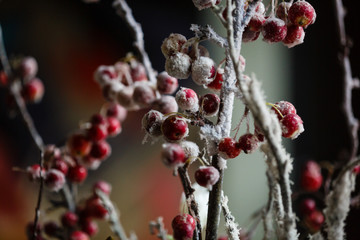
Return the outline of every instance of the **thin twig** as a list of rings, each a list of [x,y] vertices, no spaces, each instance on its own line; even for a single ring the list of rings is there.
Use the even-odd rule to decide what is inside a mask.
[[[167,240],[167,231],[164,226],[163,219],[162,217],[159,217],[155,220],[157,221],[150,221],[149,225],[150,229],[151,236],[156,234],[155,228],[158,232],[157,237],[162,240]]]
[[[238,224],[235,222],[235,218],[231,213],[228,206],[228,197],[223,195],[225,194],[223,192],[222,190],[221,196],[222,200],[221,199],[221,204],[225,221],[225,226],[230,240],[240,240],[239,238],[240,232],[238,228]]]
[[[145,50],[144,41],[144,35],[141,26],[133,17],[131,8],[128,5],[125,0],[114,0],[113,5],[115,9],[116,7],[117,13],[127,24],[134,38],[134,46],[137,50],[141,57],[142,63],[143,63],[147,73],[150,82],[155,83],[156,83],[156,79],[154,71],[152,67],[151,62],[147,53]]]

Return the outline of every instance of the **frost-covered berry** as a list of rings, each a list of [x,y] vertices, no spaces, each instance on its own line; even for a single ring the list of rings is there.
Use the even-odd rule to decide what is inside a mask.
[[[90,156],[97,159],[102,160],[106,159],[111,153],[111,147],[107,141],[103,140],[102,141],[94,142],[91,149],[90,154]]]
[[[172,221],[172,226],[175,240],[188,240],[192,239],[196,226],[196,222],[194,218],[189,214],[183,214],[181,215],[177,215]]]
[[[208,188],[210,191],[212,187],[219,179],[219,172],[215,167],[211,166],[201,166],[195,173],[195,179],[197,183],[201,186]]]
[[[283,44],[289,48],[291,48],[302,43],[303,43],[305,35],[303,28],[298,26],[293,25],[287,27],[287,33],[286,37],[282,40]]]
[[[303,190],[310,192],[314,192],[318,190],[321,186],[322,184],[323,178],[321,174],[321,169],[319,165],[314,161],[311,161],[311,160],[306,163],[304,168],[301,174],[301,186]]]
[[[149,107],[151,104],[156,98],[154,89],[147,83],[149,82],[142,82],[140,83],[135,85],[133,95],[133,101],[141,107]]]
[[[88,155],[86,156],[82,158],[81,157],[81,161],[80,163],[87,168],[92,170],[96,170],[100,165],[101,164],[101,160],[98,159],[91,156],[92,155]]]
[[[224,70],[222,68],[218,68],[217,71],[217,72],[213,81],[207,85],[207,87],[216,91],[220,91],[222,86],[223,80],[224,82],[223,78]]]
[[[78,230],[74,231],[73,231],[70,236],[69,240],[90,240],[90,238],[85,232]]]
[[[199,155],[200,151],[198,145],[196,143],[189,141],[182,141],[181,140],[180,145],[183,149],[185,154],[186,159],[188,159],[192,157],[197,157]]]
[[[36,59],[33,57],[28,56],[23,58],[20,63],[17,70],[21,78],[28,79],[35,77],[35,76],[37,73],[38,69],[38,65]]]
[[[232,138],[228,137],[227,137],[225,138],[224,138],[220,141],[218,146],[219,154],[219,155],[225,159],[229,159],[237,157],[240,154],[241,150],[238,146],[237,142]]]
[[[96,191],[100,190],[101,191],[107,195],[110,195],[112,188],[111,184],[108,183],[108,182],[101,180],[100,180],[95,183],[94,184],[92,190],[93,188],[93,193],[96,194]]]
[[[162,122],[161,129],[163,134],[166,140],[171,142],[175,141],[179,141],[183,139],[187,136],[189,131],[188,126],[186,119],[181,116],[177,115],[171,115]]]
[[[220,103],[220,98],[215,94],[207,94],[203,96],[202,96],[199,101],[200,103],[200,108],[202,113],[206,116],[212,116],[216,115],[219,109]]]
[[[299,208],[301,212],[301,214],[303,214],[307,215],[316,210],[316,203],[314,199],[310,198],[307,198],[303,199],[300,203]]]
[[[74,156],[84,156],[88,154],[90,152],[92,143],[91,142],[86,136],[80,133],[72,135],[68,140],[67,144],[67,148],[68,148],[70,154]]]
[[[121,89],[121,90],[117,92],[117,100],[119,104],[128,109],[129,108],[133,107],[135,104],[133,100],[134,88],[133,86],[128,86]]]
[[[195,91],[189,88],[187,88],[181,87],[177,92],[175,98],[177,103],[180,108],[184,110],[188,110],[192,112],[195,112],[199,110],[199,100],[197,95]]]
[[[165,65],[165,69],[166,71],[169,75],[179,79],[185,79],[189,77],[191,72],[191,59],[187,54],[179,52],[178,52],[166,59]]]
[[[34,103],[39,102],[42,98],[44,94],[44,86],[41,80],[37,78],[34,78],[25,83],[25,84],[22,89],[22,95],[25,101]]]
[[[38,164],[34,164],[32,165],[27,167],[26,170],[28,176],[30,180],[30,181],[34,181],[40,179],[40,172],[41,166]],[[42,168],[41,176],[43,177],[45,174],[45,170],[43,169]]]
[[[70,181],[76,183],[80,183],[84,181],[86,179],[87,175],[87,170],[84,166],[80,165],[76,165],[76,166],[70,168],[68,173],[68,177]]]
[[[303,122],[299,115],[291,113],[286,115],[285,115],[283,119],[280,122],[282,133],[282,137],[294,139],[296,138],[304,131]]]
[[[87,130],[87,137],[92,141],[100,141],[106,138],[108,134],[107,130],[107,126],[104,124],[94,124],[88,129]]]
[[[214,5],[215,5],[217,1],[215,0],[193,0],[193,2],[196,8],[198,8],[198,10],[202,10],[208,8],[209,8]]]
[[[118,92],[124,88],[124,86],[122,83],[118,82],[109,82],[111,83],[107,83],[102,86],[102,93],[105,99],[109,101],[116,101],[117,95]]]
[[[65,175],[67,175],[68,171],[69,168],[67,163],[60,157],[55,159],[54,160],[51,167],[60,171]]]
[[[256,32],[250,30],[249,27],[246,27],[244,30],[244,31],[242,35],[242,42],[251,42],[257,40],[260,34],[260,31]]]
[[[166,166],[170,168],[176,168],[183,165],[184,164],[186,160],[185,153],[183,149],[179,144],[171,143],[166,143],[162,145],[162,153],[161,151],[162,160],[165,165]]]
[[[291,23],[297,26],[304,27],[306,28],[309,25],[314,23],[316,19],[316,14],[315,10],[310,3],[309,3],[305,1],[298,1],[294,3],[293,3],[288,12],[288,17]]]
[[[292,4],[290,2],[286,2],[284,1],[280,3],[279,3],[275,11],[276,17],[284,21],[285,22],[287,22],[289,9],[290,8]]]
[[[66,211],[61,217],[61,222],[64,227],[75,227],[77,225],[79,218],[77,214],[71,211]]]
[[[118,74],[118,78],[120,82],[126,86],[128,86],[131,82],[132,84],[132,78],[130,72],[130,66],[128,63],[119,61],[114,64],[114,68],[117,74]]]
[[[266,20],[263,14],[255,13],[250,20],[247,26],[248,26],[249,30],[256,32],[261,31],[261,29]]]
[[[259,1],[255,9],[255,12],[260,14],[264,14],[266,9],[265,8],[264,4],[260,1]]]
[[[162,94],[173,94],[176,90],[178,87],[178,81],[176,78],[172,77],[165,71],[164,71],[157,75],[157,90]]]
[[[287,32],[287,28],[285,22],[282,20],[278,18],[273,17],[269,17],[265,22],[262,29],[263,40],[268,43],[274,43],[282,41],[286,36]]]
[[[161,129],[161,125],[163,121],[164,116],[163,115],[161,112],[154,110],[150,110],[150,111],[146,113],[142,119],[142,127],[150,136],[154,137],[158,137],[162,135]]]
[[[195,83],[199,85],[203,85],[203,84],[207,85],[213,81],[216,73],[216,68],[215,63],[211,58],[207,57],[199,57],[199,58],[195,60],[192,64],[191,69],[192,78]]]
[[[111,137],[118,135],[122,130],[122,127],[120,122],[118,118],[112,117],[107,117],[107,130],[108,136],[112,136]]]
[[[182,46],[186,43],[187,40],[186,37],[180,34],[176,33],[172,33],[169,37],[164,40],[161,47],[161,50],[164,56],[167,58],[176,53],[181,51]]]
[[[106,219],[109,215],[109,214],[107,210],[103,205],[101,199],[97,196],[93,196],[87,200],[85,208],[86,208],[86,212],[92,217],[99,219]]]
[[[57,192],[61,189],[62,189],[65,183],[65,178],[64,174],[60,171],[56,169],[50,169],[45,173],[44,183],[47,189],[51,190],[49,191],[53,191]]]
[[[107,117],[113,117],[117,118],[120,122],[123,122],[126,118],[127,114],[127,110],[122,106],[121,105],[114,102],[110,102],[112,103],[107,103],[104,107],[105,113]]]
[[[175,97],[167,95],[162,95],[159,99],[155,100],[152,104],[152,108],[164,114],[168,114],[173,112],[177,112],[178,110],[178,105],[175,99]]]
[[[243,150],[246,154],[254,152],[258,147],[258,138],[254,135],[250,133],[246,134],[245,134],[240,137],[238,143],[238,147]]]
[[[296,109],[294,106],[294,105],[287,101],[279,101],[278,103],[277,101],[271,109],[274,113],[275,112],[279,120],[281,120],[285,115],[292,114],[296,114]]]
[[[321,228],[323,224],[325,219],[323,213],[317,210],[314,211],[304,217],[304,221],[305,225],[311,233],[313,233],[318,232]]]
[[[147,74],[146,75],[146,70],[143,64],[136,60],[132,60],[130,63],[130,74],[133,82],[146,81],[148,81]]]
[[[101,86],[103,86],[107,83],[109,83],[118,79],[118,74],[114,67],[112,66],[106,66],[102,65],[97,68],[94,74],[94,78],[97,83]]]

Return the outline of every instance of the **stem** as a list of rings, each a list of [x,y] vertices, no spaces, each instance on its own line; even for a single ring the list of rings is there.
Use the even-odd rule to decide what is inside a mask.
[[[142,62],[143,63],[147,73],[150,82],[155,83],[156,83],[156,79],[154,71],[152,67],[151,62],[147,53],[145,50],[144,41],[144,35],[141,26],[133,17],[131,8],[128,5],[125,0],[114,0],[113,5],[116,9],[117,10],[117,14],[126,22],[134,38],[134,46],[137,50],[140,55]]]

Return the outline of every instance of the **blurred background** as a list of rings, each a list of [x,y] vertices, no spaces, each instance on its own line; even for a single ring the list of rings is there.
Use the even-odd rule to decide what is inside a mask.
[[[46,91],[41,103],[29,106],[29,110],[40,133],[47,144],[63,145],[68,135],[79,127],[79,121],[86,121],[92,114],[97,113],[104,102],[100,89],[93,79],[93,74],[98,65],[110,65],[126,55],[128,51],[134,51],[130,34],[126,26],[116,14],[109,0],[94,4],[86,4],[79,0],[46,1],[1,0],[0,5],[0,22],[2,26],[8,56],[35,56],[39,65],[38,77],[43,80]],[[330,1],[310,1],[318,13],[316,23],[306,30],[305,43],[289,50],[281,44],[269,45],[260,40],[243,45],[242,55],[246,58],[246,75],[254,73],[261,82],[268,102],[286,100],[293,103],[304,122],[305,132],[295,141],[284,140],[286,147],[294,158],[295,166],[293,173],[294,191],[302,163],[310,159],[320,162],[334,163],[344,161],[348,152],[349,138],[341,105],[342,96],[340,70],[337,64],[338,50],[333,6]],[[112,154],[97,171],[90,171],[88,180],[80,187],[82,196],[88,196],[92,183],[101,178],[113,184],[112,198],[121,212],[121,220],[127,232],[134,230],[140,239],[157,239],[148,233],[148,221],[164,216],[166,226],[171,232],[171,219],[180,212],[181,183],[160,161],[160,143],[141,145],[145,133],[141,130],[140,121],[146,110],[129,113],[123,125],[123,133],[111,140]],[[14,166],[23,168],[38,162],[39,156],[27,130],[19,117],[10,118],[6,103],[6,90],[0,87],[0,182],[0,240],[25,239],[25,225],[34,218],[34,208],[37,198],[38,185],[29,182],[25,174],[11,171]],[[135,17],[142,25],[145,38],[145,46],[155,69],[160,72],[164,70],[165,59],[160,50],[161,42],[171,33],[180,33],[191,39],[193,35],[189,29],[191,23],[205,24],[209,22],[221,31],[212,14],[207,11],[198,12],[193,6],[192,1],[137,0],[129,2]],[[266,183],[264,159],[260,152],[249,155],[242,154],[236,159],[229,161],[224,181],[225,192],[229,197],[230,208],[241,227],[249,227],[249,216],[266,203],[268,192]],[[359,2],[348,0],[344,2],[348,12],[346,27],[353,44],[350,57],[354,76],[360,76],[360,63]],[[348,239],[358,239],[360,231],[356,224],[360,221],[358,210],[352,210],[347,222]],[[106,222],[99,222],[100,232],[94,239],[104,239],[111,234]],[[224,57],[222,50],[209,43],[210,54],[218,62]],[[243,105],[236,103],[234,119],[235,125],[240,119],[243,112]],[[359,93],[356,89],[353,100],[354,113],[359,117]],[[190,80],[180,80],[179,85],[197,88]],[[56,218],[55,213],[41,218],[42,221]],[[47,205],[45,193],[42,210],[44,214]],[[261,239],[261,227],[254,239]]]

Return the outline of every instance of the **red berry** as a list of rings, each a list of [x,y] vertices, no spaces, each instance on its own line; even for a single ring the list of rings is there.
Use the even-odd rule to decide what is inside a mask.
[[[105,105],[106,116],[109,117],[113,117],[117,118],[120,122],[123,122],[125,119],[127,115],[127,110],[122,106],[121,105],[114,102],[110,103],[107,103],[109,104]]]
[[[240,154],[241,150],[238,146],[238,145],[234,139],[229,137],[225,137],[227,138],[223,138],[219,143],[218,148],[220,156],[224,158],[224,159],[228,159],[237,157]]]
[[[292,114],[296,114],[296,109],[293,104],[289,103],[291,102],[283,101],[279,101],[281,102],[276,102],[272,108],[270,109],[274,112],[275,112],[279,120],[281,120],[285,115]]]
[[[110,195],[112,188],[110,184],[108,182],[100,180],[101,181],[97,181],[93,186],[93,191],[95,195],[96,193],[96,191],[99,190],[106,194],[106,195]]]
[[[96,196],[93,196],[86,201],[86,210],[90,216],[99,219],[106,219],[108,216],[108,212],[106,208],[104,207],[100,198]]]
[[[47,171],[45,175],[44,182],[45,186],[51,191],[55,191],[56,192],[63,188],[63,187],[65,183],[65,178],[64,174],[60,171],[56,169],[51,169]]]
[[[154,90],[148,83],[149,82],[143,82],[136,84],[136,85],[134,89],[133,96],[133,101],[141,107],[149,107],[150,105],[156,98]]]
[[[104,125],[106,124],[106,120],[105,117],[100,114],[94,114],[90,119],[90,123],[93,125]]]
[[[211,166],[201,166],[195,173],[195,179],[197,183],[201,186],[208,188],[210,191],[212,187],[219,179],[219,172],[215,167]]]
[[[238,143],[238,147],[243,150],[246,154],[254,152],[258,147],[258,138],[254,135],[250,133],[246,134],[245,134],[240,137]]]
[[[64,174],[65,176],[68,173],[69,169],[69,167],[65,161],[61,158],[56,158],[53,163],[51,167],[58,170]]]
[[[251,42],[257,40],[260,34],[260,31],[256,32],[253,31],[248,28],[250,27],[246,27],[244,30],[242,37],[242,41],[245,42]]]
[[[301,186],[303,190],[310,192],[314,192],[318,190],[321,187],[323,178],[321,174],[321,169],[319,165],[316,162],[312,161],[308,161],[305,165],[305,166],[301,174]]]
[[[163,121],[163,114],[160,112],[155,110],[151,110],[147,113],[146,113],[142,119],[142,127],[149,135],[153,137],[157,137],[162,135],[161,129],[161,125]]]
[[[8,82],[8,77],[5,72],[6,71],[1,70],[0,73],[0,87],[5,86],[7,86]]]
[[[268,43],[273,43],[282,41],[286,36],[287,32],[287,28],[285,22],[282,20],[278,18],[273,17],[269,17],[265,22],[262,29],[263,40]]]
[[[282,40],[283,44],[289,48],[293,47],[302,43],[303,43],[305,35],[303,28],[298,26],[293,25],[287,27],[287,34],[285,38]]]
[[[184,150],[183,149],[180,145],[173,143],[166,143],[162,145],[162,151],[161,156],[162,154],[162,160],[165,165],[170,168],[175,168],[181,166],[185,163],[186,159]]]
[[[97,234],[99,229],[98,228],[98,224],[94,221],[88,219],[81,222],[81,230],[87,234],[91,237]]]
[[[94,142],[100,141],[106,138],[108,134],[107,130],[107,126],[104,124],[105,125],[95,124],[97,125],[92,125],[87,131],[87,137],[92,141],[96,141]]]
[[[44,231],[48,236],[53,237],[57,236],[60,232],[61,230],[60,226],[55,222],[53,221],[49,221],[44,224]]]
[[[96,170],[100,165],[101,164],[101,160],[100,160],[89,155],[85,156],[81,159],[81,164],[83,165],[87,168],[92,170]]]
[[[146,81],[148,81],[147,74],[146,75],[146,70],[143,64],[135,60],[132,60],[130,63],[130,74],[132,78],[133,82]]]
[[[105,120],[107,120],[107,131],[108,135],[113,137],[114,136],[118,135],[122,130],[121,124],[119,119],[114,117],[109,117]]]
[[[303,123],[302,119],[296,114],[291,113],[284,116],[284,117],[280,122],[281,127],[282,131],[282,136],[286,138],[296,139],[304,130]]]
[[[178,215],[173,219],[172,224],[173,231],[175,240],[188,240],[192,239],[194,231],[196,227],[196,222],[194,218],[191,215],[187,214],[181,214],[183,215]]]
[[[291,23],[297,26],[304,27],[306,28],[309,25],[314,23],[316,18],[316,14],[315,10],[312,6],[312,5],[305,1],[297,1],[291,6],[288,13],[288,17]]]
[[[24,99],[28,102],[35,102],[33,103],[39,102],[42,98],[44,94],[44,86],[41,80],[37,78],[34,78],[29,81],[25,83],[21,92]]]
[[[248,24],[248,25],[249,30],[256,32],[261,31],[261,29],[266,20],[263,14],[255,13],[250,20]]]
[[[102,160],[106,159],[111,153],[111,146],[105,140],[101,140],[103,141],[100,141],[93,143],[90,153],[90,156],[97,159]]]
[[[316,210],[316,203],[314,199],[310,198],[306,198],[302,200],[299,207],[301,212],[301,214],[307,215],[312,214],[310,213]]]
[[[360,173],[360,165],[356,166],[353,168],[353,173],[357,175],[358,174]]]
[[[196,84],[201,85],[206,85],[211,83],[214,79],[216,72],[216,67],[215,63],[212,59],[208,57],[203,57],[201,56],[193,62],[191,68],[191,75],[192,79]]]
[[[176,115],[171,115],[162,122],[161,129],[163,134],[166,140],[171,142],[174,141],[179,141],[183,139],[187,136],[189,131],[187,122],[182,116]]]
[[[287,18],[289,10],[290,6],[291,8],[291,4],[290,2],[286,2],[284,1],[282,2],[277,6],[276,11],[276,17],[277,17],[282,20],[286,22],[287,22]]]
[[[32,181],[40,179],[40,172],[41,166],[38,164],[34,164],[32,165],[27,167],[26,171],[30,180]],[[44,168],[41,173],[42,177],[44,177],[45,173],[45,172]]]
[[[166,71],[164,71],[157,75],[157,90],[162,94],[173,94],[178,87],[178,79],[175,78],[170,76]]]
[[[70,239],[68,240],[90,240],[90,238],[85,232],[77,230],[77,231],[72,232],[70,236]]]
[[[172,96],[166,95],[162,95],[159,99],[155,100],[152,104],[152,108],[162,113],[163,114],[167,114],[178,111],[178,105],[174,97]]]
[[[61,222],[64,227],[69,227],[71,228],[76,226],[78,222],[78,215],[73,212],[69,211],[66,211],[61,217]]]
[[[305,216],[304,221],[305,224],[308,228],[311,233],[313,233],[318,232],[321,228],[324,222],[324,216],[320,211],[316,210]]]
[[[228,237],[226,236],[221,236],[216,239],[218,240],[228,240]]]
[[[197,95],[195,91],[189,88],[187,88],[181,87],[177,92],[175,98],[177,103],[180,108],[184,110],[188,110],[192,112],[194,112],[198,111],[199,107],[199,100]]]
[[[219,89],[220,91],[222,86],[223,80],[223,70],[221,71],[220,72],[218,68],[218,71],[216,75],[214,80],[211,83],[207,85],[208,88],[219,91]]]
[[[84,156],[88,154],[90,152],[91,148],[91,143],[88,138],[83,135],[84,134],[78,133],[80,134],[75,134],[73,135],[68,139],[67,146],[69,150],[69,153],[74,156]]]
[[[68,177],[70,181],[77,183],[81,183],[82,182],[86,179],[87,175],[87,169],[84,167],[80,165],[76,165],[76,166],[70,168],[68,173]]]
[[[203,96],[199,99],[201,111],[205,116],[212,116],[216,115],[219,109],[220,103],[220,98],[215,94],[207,94]]]

